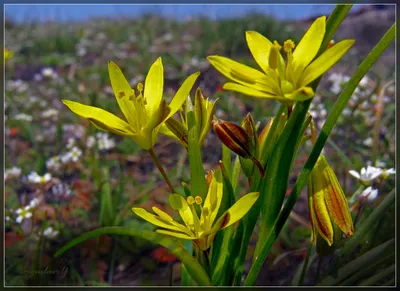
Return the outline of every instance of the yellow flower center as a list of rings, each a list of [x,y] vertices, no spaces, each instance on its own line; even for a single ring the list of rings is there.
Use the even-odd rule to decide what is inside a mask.
[[[202,202],[202,198],[199,196],[197,196],[194,198],[196,203],[197,204],[201,206]]]
[[[195,203],[195,199],[191,196],[187,197],[187,202],[189,205],[193,205]]]
[[[289,39],[288,41],[287,39],[284,43],[283,48],[284,46],[284,51],[287,53],[291,53],[295,47],[295,45],[293,41]]]

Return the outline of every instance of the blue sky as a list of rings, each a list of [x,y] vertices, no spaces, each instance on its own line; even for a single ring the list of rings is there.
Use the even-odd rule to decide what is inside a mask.
[[[80,5],[74,4],[68,5],[52,4],[40,5],[36,4],[28,5],[11,5],[5,4],[5,10],[6,18],[10,17],[18,21],[28,20],[43,21],[49,20],[74,21],[78,21],[85,20],[92,17],[116,17],[120,16],[133,18],[139,16],[145,12],[153,12],[163,16],[184,20],[190,17],[202,15],[207,16],[213,19],[228,17],[240,16],[255,11],[273,15],[280,19],[299,19],[310,16],[330,13],[336,7],[332,4],[324,5],[319,4],[303,5],[275,5],[267,4],[263,5],[259,4],[255,5],[240,5],[224,4],[220,5],[200,4],[187,5],[182,4],[170,5],[163,4],[159,5],[145,5],[141,4],[135,5],[118,5],[114,4],[108,5]],[[352,7],[353,10],[358,8]]]

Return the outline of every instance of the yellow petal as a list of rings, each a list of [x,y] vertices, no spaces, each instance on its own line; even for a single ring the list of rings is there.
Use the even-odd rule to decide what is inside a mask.
[[[167,235],[175,237],[182,239],[193,240],[197,238],[198,237],[193,236],[189,236],[185,234],[173,232],[174,231],[160,230],[156,230],[156,232]]]
[[[152,116],[157,110],[160,104],[162,97],[163,93],[164,77],[163,66],[162,61],[160,56],[153,64],[150,69],[146,77],[144,91],[144,97],[146,101],[146,108],[149,116]]]
[[[183,232],[182,228],[184,228],[184,226],[178,227],[174,225],[170,222],[166,220],[161,217],[157,216],[146,211],[145,209],[141,208],[132,208],[132,211],[137,215],[143,219],[157,226],[172,230],[174,231]]]
[[[130,99],[132,95],[135,96],[135,94],[122,72],[120,68],[113,62],[109,61],[108,66],[109,75],[113,91],[119,106],[129,124],[138,129],[139,127],[136,116],[138,114],[133,102]]]
[[[268,73],[269,63],[269,57],[270,51],[273,45],[269,40],[262,35],[257,32],[253,31],[246,31],[246,39],[249,49],[257,63],[260,67],[265,73]]]
[[[182,106],[186,99],[189,95],[191,90],[197,79],[200,74],[200,72],[196,72],[191,75],[185,80],[176,93],[174,97],[171,101],[169,105],[171,109],[171,111],[168,116],[167,119],[169,118],[177,112]]]
[[[297,81],[304,69],[314,58],[317,54],[321,46],[323,38],[325,34],[326,22],[326,15],[321,17],[317,18],[305,34],[295,49],[293,53],[293,62],[294,78],[294,82],[297,83]]]
[[[190,229],[192,229],[194,225],[194,221],[193,214],[187,202],[181,195],[177,194],[170,194],[177,200],[178,200],[181,207],[178,210],[179,213],[186,226]]]
[[[272,42],[259,33],[254,31],[246,31],[246,39],[249,49],[257,63],[264,72],[268,75],[269,73],[269,57],[271,49],[273,45]],[[281,54],[279,54],[279,61],[280,65],[285,64]]]
[[[305,86],[312,82],[324,73],[329,69],[337,62],[341,59],[341,58],[354,43],[354,40],[343,40],[327,50],[307,67],[304,71],[298,82],[301,86]]]
[[[238,92],[249,96],[263,98],[275,99],[279,99],[278,95],[271,93],[263,92],[253,88],[253,87],[244,86],[236,83],[234,83],[229,82],[224,84],[223,89],[226,90]]]
[[[216,170],[213,174],[211,182],[209,186],[208,192],[205,200],[203,205],[203,209],[206,208],[208,209],[208,225],[211,226],[218,212],[222,200],[223,190],[222,174],[220,170]],[[202,213],[200,220],[201,223],[204,223],[204,218]]]
[[[257,200],[259,196],[259,192],[254,192],[247,194],[240,198],[233,206],[229,208],[226,212],[228,215],[224,222],[221,228],[225,228],[231,225],[242,218],[250,209],[254,204]]]
[[[212,65],[221,73],[228,78],[236,82],[245,86],[251,87],[257,90],[269,92],[273,92],[273,85],[269,84],[271,81],[271,79],[261,72],[257,70],[227,58],[219,56],[209,56],[207,58]]]
[[[297,101],[302,101],[307,100],[311,98],[315,95],[313,89],[310,87],[302,87],[298,89],[289,94],[285,94],[285,98],[290,100]]]
[[[193,236],[193,233],[186,227],[174,221],[172,217],[168,214],[160,209],[156,207],[152,207],[152,210],[160,217],[164,220],[179,228],[181,231],[191,236]]]
[[[135,136],[132,127],[128,123],[109,112],[99,108],[86,105],[76,102],[68,100],[62,100],[63,103],[72,111],[76,114],[88,119],[97,127],[103,130],[111,132],[117,134],[125,136]]]
[[[7,49],[4,49],[4,59],[6,63],[14,54],[15,53]]]

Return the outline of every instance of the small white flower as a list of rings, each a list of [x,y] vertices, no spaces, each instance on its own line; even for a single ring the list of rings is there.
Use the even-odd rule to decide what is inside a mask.
[[[9,216],[5,216],[5,221],[7,222],[11,221],[11,218]]]
[[[387,170],[385,169],[383,169],[381,174],[380,176],[385,179],[388,178],[389,175],[393,175],[396,174],[396,170],[393,168],[391,168]]]
[[[66,153],[60,156],[60,159],[63,164],[66,164],[70,162],[72,157],[71,158],[71,153],[69,152]]]
[[[14,178],[18,178],[21,175],[22,171],[20,168],[14,166],[10,169],[6,169],[4,174],[5,180],[8,179]]]
[[[70,152],[71,159],[73,162],[77,162],[82,154],[82,151],[77,147],[73,147],[71,151]]]
[[[95,137],[93,136],[88,136],[86,142],[86,144],[87,148],[91,149],[95,145],[96,141]]]
[[[48,78],[55,78],[57,77],[57,73],[51,68],[50,67],[46,67],[41,70],[42,76]]]
[[[46,173],[46,174],[42,176],[38,175],[36,172],[32,172],[27,176],[29,182],[36,184],[44,184],[50,181],[52,177],[50,173]]]
[[[21,223],[24,219],[28,219],[28,218],[32,217],[32,214],[30,210],[32,208],[29,206],[25,206],[27,207],[17,209],[15,212],[18,216],[17,215],[16,221],[17,223]]]
[[[368,165],[367,168],[362,168],[360,173],[357,172],[353,170],[350,170],[349,173],[356,178],[364,185],[370,185],[374,179],[378,178],[383,173],[382,169]]]
[[[43,231],[43,235],[48,238],[51,239],[55,238],[59,233],[59,232],[60,231],[54,230],[51,226],[47,228]]]
[[[97,135],[98,137],[98,144],[99,150],[109,150],[115,147],[115,141],[112,139],[110,137],[109,139],[107,134],[103,135]]]
[[[75,139],[73,138],[69,138],[67,142],[66,148],[67,147],[69,149],[70,149],[75,146]]]
[[[368,202],[372,202],[377,198],[378,194],[378,189],[375,189],[370,186],[364,190],[360,195],[360,197],[367,198]]]
[[[56,171],[60,170],[61,166],[61,160],[60,156],[52,156],[46,163],[47,169],[49,170]]]
[[[30,209],[31,208],[35,208],[36,207],[40,204],[40,200],[37,198],[35,198],[31,200],[29,204]]]
[[[363,144],[369,147],[371,147],[373,144],[373,138],[371,137],[369,137],[363,141]]]
[[[58,111],[55,109],[51,108],[46,110],[41,113],[42,118],[49,118],[58,116]]]
[[[19,114],[18,113],[15,117],[15,120],[23,120],[29,122],[33,121],[32,120],[32,116],[22,113]]]

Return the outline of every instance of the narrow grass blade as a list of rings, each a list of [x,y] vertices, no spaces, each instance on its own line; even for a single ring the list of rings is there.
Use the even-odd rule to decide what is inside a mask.
[[[211,282],[210,279],[203,268],[193,256],[184,249],[180,241],[151,231],[142,230],[138,231],[132,228],[114,227],[106,227],[102,228],[99,228],[84,234],[74,239],[59,249],[53,256],[58,257],[62,254],[76,245],[86,240],[106,234],[122,235],[139,237],[164,247],[170,250],[172,254],[179,258],[186,268],[191,277],[200,285],[205,286],[210,286]]]

